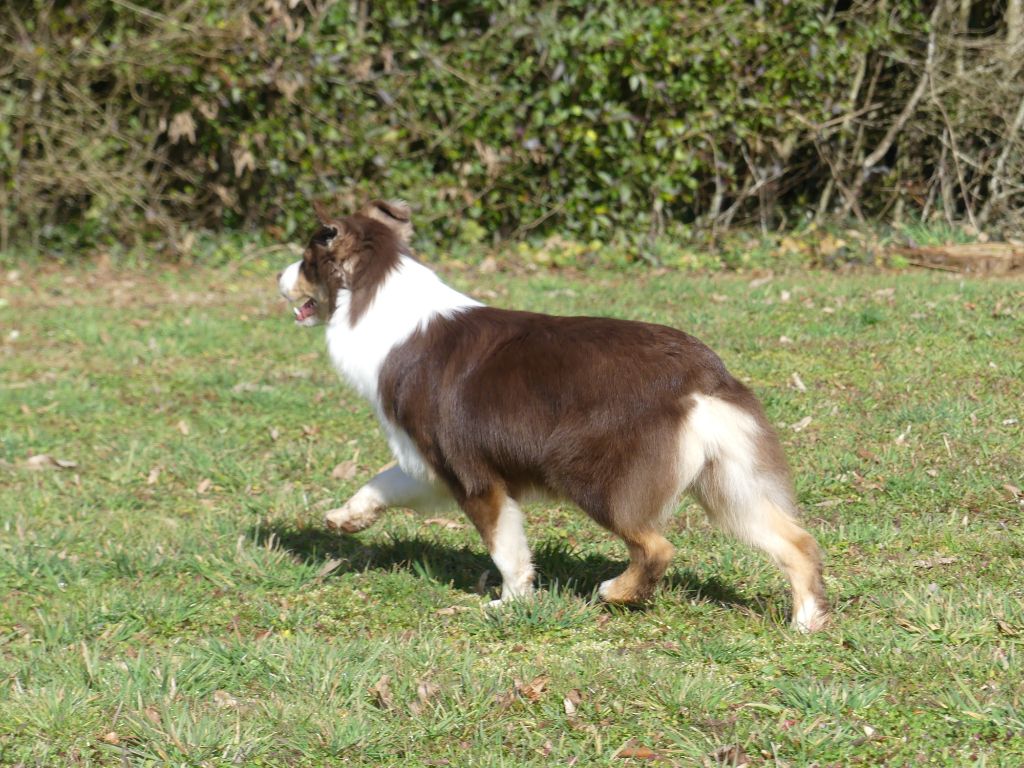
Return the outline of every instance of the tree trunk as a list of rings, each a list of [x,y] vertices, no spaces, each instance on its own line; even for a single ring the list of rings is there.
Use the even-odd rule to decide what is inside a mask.
[[[1006,50],[1007,56],[1014,56],[1024,37],[1024,0],[1007,0],[1005,19],[1007,29],[1006,36]]]
[[[959,16],[957,22],[956,32],[958,36],[965,39],[969,32],[969,26],[972,0],[960,0],[959,9]],[[957,74],[963,75],[965,70],[963,39],[957,42],[956,51],[956,66]]]

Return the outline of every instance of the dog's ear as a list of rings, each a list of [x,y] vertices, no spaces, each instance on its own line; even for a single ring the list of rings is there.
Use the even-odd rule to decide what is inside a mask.
[[[340,288],[351,288],[353,276],[361,260],[358,244],[359,236],[358,231],[354,232],[347,218],[339,219],[323,217],[311,237],[304,256],[310,265],[314,279],[318,278],[324,282],[331,296]],[[323,218],[329,219],[325,224]]]
[[[326,205],[326,204],[321,201],[315,200],[312,203],[313,208],[317,219],[320,224],[326,224],[332,221],[333,217]]]
[[[338,227],[322,223],[318,227],[311,240],[312,242],[325,248],[330,246],[334,239],[338,234]]]
[[[404,242],[409,243],[413,234],[410,205],[401,200],[378,200],[372,201],[359,211],[359,214],[375,220],[391,228]]]

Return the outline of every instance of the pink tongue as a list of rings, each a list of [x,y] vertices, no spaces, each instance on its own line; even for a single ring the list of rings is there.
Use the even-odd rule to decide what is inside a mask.
[[[296,321],[301,321],[311,316],[315,313],[316,309],[315,300],[309,300],[301,306],[297,315],[296,316]]]

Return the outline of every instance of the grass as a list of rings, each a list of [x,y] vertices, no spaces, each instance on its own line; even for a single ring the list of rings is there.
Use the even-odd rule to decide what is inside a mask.
[[[1024,760],[1024,555],[1019,488],[1024,486],[1024,282],[959,279],[932,273],[798,273],[765,280],[645,271],[484,275],[448,269],[452,281],[495,304],[566,313],[601,313],[674,324],[704,338],[760,394],[786,445],[809,526],[827,553],[827,582],[836,611],[834,627],[808,638],[786,629],[787,597],[782,577],[763,557],[710,530],[694,506],[684,505],[669,534],[679,553],[663,589],[645,611],[612,610],[593,601],[596,584],[623,568],[624,548],[575,510],[563,505],[532,506],[530,531],[543,587],[536,601],[493,612],[482,607],[498,581],[480,541],[454,509],[444,525],[398,510],[358,537],[330,536],[319,520],[390,458],[370,412],[329,371],[320,332],[293,328],[273,289],[273,266],[254,261],[220,269],[33,269],[3,276],[0,299],[0,765],[384,765],[423,766],[623,765],[651,760],[663,765],[1020,765]],[[78,465],[31,472],[25,459],[43,454]],[[355,477],[332,480],[333,467],[353,460]]]

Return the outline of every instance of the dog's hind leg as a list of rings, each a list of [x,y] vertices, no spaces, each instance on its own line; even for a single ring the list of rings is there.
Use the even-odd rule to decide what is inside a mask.
[[[796,521],[796,508],[788,488],[788,479],[762,475],[761,470],[743,465],[726,456],[715,460],[704,470],[694,487],[695,494],[713,522],[749,544],[768,553],[788,578],[791,586],[793,603],[792,624],[795,629],[806,632],[818,630],[827,623],[828,611],[823,582],[821,556],[815,540]]]
[[[628,457],[621,456],[623,471],[615,477],[613,482],[591,484],[584,495],[577,497],[577,502],[592,518],[625,541],[630,557],[627,569],[617,577],[603,582],[598,589],[598,595],[607,602],[619,604],[640,604],[649,600],[672,561],[675,547],[660,533],[679,496],[679,481],[675,475],[675,458],[671,443],[675,441],[675,433],[649,434],[647,441],[634,445]]]
[[[648,600],[670,564],[674,553],[674,547],[655,529],[638,532],[625,532],[612,527],[613,531],[623,538],[629,550],[630,560],[627,570],[615,578],[603,582],[599,588],[599,596],[606,602],[624,604],[639,604]]]
[[[426,482],[408,475],[398,466],[393,466],[379,473],[362,487],[341,507],[328,511],[325,516],[325,522],[328,528],[348,533],[361,531],[373,524],[388,507],[407,507],[422,511],[427,511],[452,500],[451,496],[443,485]]]
[[[732,403],[711,397],[695,397],[681,434],[681,467],[685,484],[705,509],[712,522],[749,544],[768,553],[789,579],[793,598],[792,625],[802,631],[813,631],[824,627],[828,617],[822,574],[821,554],[815,541],[797,522],[797,509],[788,468],[778,438],[767,422],[756,401],[746,390],[738,390]]]

